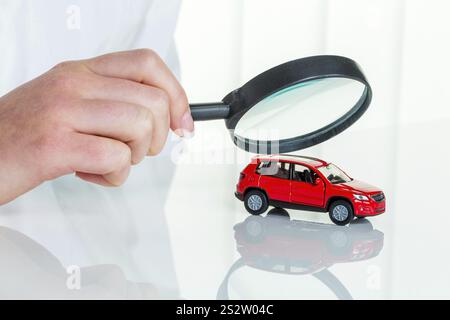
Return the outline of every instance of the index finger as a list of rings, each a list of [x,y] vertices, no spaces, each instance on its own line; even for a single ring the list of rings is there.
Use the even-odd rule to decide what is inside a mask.
[[[102,76],[120,78],[129,80],[160,88],[168,94],[170,102],[170,126],[177,134],[182,135],[187,132],[193,132],[194,126],[186,94],[176,78],[160,57],[153,51],[149,49],[136,49],[138,50],[125,51],[108,54],[86,60],[84,60],[85,65],[93,72]]]

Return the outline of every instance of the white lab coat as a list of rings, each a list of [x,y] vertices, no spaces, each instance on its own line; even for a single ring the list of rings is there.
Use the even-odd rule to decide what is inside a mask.
[[[22,245],[15,244],[2,250],[0,261],[15,255],[13,251],[20,247],[27,247],[26,252],[35,250],[34,242],[39,244],[61,264],[62,270],[72,265],[83,268],[108,264],[121,271],[100,290],[85,290],[87,298],[128,297],[148,297],[140,291],[128,290],[114,296],[108,288],[125,283],[149,283],[157,288],[158,296],[176,296],[177,288],[164,213],[164,204],[175,167],[170,160],[170,142],[161,155],[147,160],[133,168],[127,183],[119,188],[106,188],[87,183],[71,175],[44,184],[0,208],[0,241],[2,237],[1,228],[29,237],[24,243],[22,236],[15,237]],[[178,0],[95,0],[47,0],[43,1],[27,0],[1,0],[0,8],[0,95],[46,71],[60,61],[85,58],[105,53],[142,47],[150,47],[157,51],[174,71],[178,72],[173,37],[179,6]],[[13,292],[15,297],[82,297],[87,282],[75,296],[62,284],[65,280],[63,275],[55,290],[53,286],[41,286],[38,280],[41,276],[30,268],[28,264],[20,260],[7,267],[0,268],[0,296],[9,297],[6,292]],[[106,271],[89,280],[90,286],[98,284],[97,277],[104,277]],[[19,280],[29,273],[30,280],[23,287]],[[2,245],[9,243],[7,238]],[[44,261],[33,261],[38,264]]]

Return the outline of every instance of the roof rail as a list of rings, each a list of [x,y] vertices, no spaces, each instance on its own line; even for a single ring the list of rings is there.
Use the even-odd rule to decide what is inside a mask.
[[[285,154],[278,154],[272,155],[274,154],[271,154],[267,155],[257,155],[252,158],[254,160],[262,158],[266,158],[269,159],[275,157],[275,158],[280,157],[288,157],[301,159],[305,159],[319,162],[320,163],[323,165],[327,165],[328,163],[325,161],[317,158],[306,156],[297,155]]]
[[[280,156],[293,157],[297,158],[301,158],[311,160],[316,161],[324,165],[327,165],[327,162],[323,160],[313,157],[297,155],[285,154],[280,154]]]

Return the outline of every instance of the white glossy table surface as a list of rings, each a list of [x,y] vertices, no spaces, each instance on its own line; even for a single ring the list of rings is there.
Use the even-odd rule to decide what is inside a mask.
[[[239,168],[225,164],[210,165],[179,164],[170,185],[159,184],[168,192],[158,194],[158,185],[152,189],[126,190],[131,196],[121,202],[121,189],[113,189],[106,194],[96,187],[81,187],[70,191],[64,183],[69,177],[47,184],[20,199],[24,205],[33,206],[31,212],[14,203],[3,207],[0,216],[0,298],[135,298],[240,299],[244,298],[329,299],[450,298],[450,211],[448,202],[450,174],[449,127],[444,119],[417,124],[349,131],[306,153],[320,156],[338,164],[354,177],[381,186],[387,195],[387,211],[384,215],[346,227],[333,226],[325,214],[289,210],[290,217],[268,216],[251,218],[233,194]],[[41,196],[49,192],[58,196],[58,207],[51,207]],[[78,271],[80,275],[80,288],[76,287]],[[103,208],[100,203],[113,204]],[[130,179],[138,179],[136,172]]]

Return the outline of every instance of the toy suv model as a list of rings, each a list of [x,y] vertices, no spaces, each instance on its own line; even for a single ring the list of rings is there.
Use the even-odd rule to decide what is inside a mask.
[[[276,207],[323,212],[329,212],[330,219],[337,225],[346,225],[355,218],[363,218],[378,215],[385,212],[385,195],[380,189],[360,181],[354,180],[335,165],[316,158],[290,155],[270,155],[268,156],[257,156],[241,173],[235,194],[238,199],[243,201],[248,212],[254,215],[259,215],[265,212],[269,205]]]

